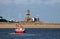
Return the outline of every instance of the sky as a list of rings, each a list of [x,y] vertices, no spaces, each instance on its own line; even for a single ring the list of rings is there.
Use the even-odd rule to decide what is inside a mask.
[[[1,15],[4,19],[11,20],[23,21],[26,15],[24,14],[26,14],[26,10],[29,9],[30,11],[30,16],[31,18],[35,17],[39,17],[40,21],[43,22],[51,22],[60,23],[60,0],[0,0],[0,17]]]

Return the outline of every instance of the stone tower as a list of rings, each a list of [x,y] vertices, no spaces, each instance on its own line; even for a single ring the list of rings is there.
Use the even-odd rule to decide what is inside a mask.
[[[29,22],[30,20],[30,10],[27,10],[26,13],[25,21]]]

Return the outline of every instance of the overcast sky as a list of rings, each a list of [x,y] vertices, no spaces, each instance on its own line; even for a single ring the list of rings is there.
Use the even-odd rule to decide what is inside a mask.
[[[24,20],[27,8],[28,10],[29,8],[30,12],[32,18],[35,17],[39,17],[40,19],[40,21],[47,22],[53,22],[60,23],[60,0],[0,0],[0,16],[4,16],[2,17],[8,20],[12,19],[21,21]]]

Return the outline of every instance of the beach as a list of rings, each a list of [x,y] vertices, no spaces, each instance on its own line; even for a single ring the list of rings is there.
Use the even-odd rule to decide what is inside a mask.
[[[55,24],[50,25],[44,24],[45,25],[41,24],[42,25],[34,24],[20,24],[25,28],[60,28],[60,24],[55,25]],[[17,23],[0,23],[0,28],[16,28],[16,24],[19,24]]]

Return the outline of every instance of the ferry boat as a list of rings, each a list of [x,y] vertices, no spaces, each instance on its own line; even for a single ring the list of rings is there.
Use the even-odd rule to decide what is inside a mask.
[[[25,29],[23,28],[24,27],[19,24],[16,25],[15,33],[25,33]]]

